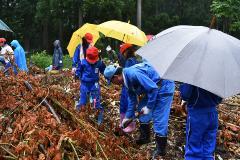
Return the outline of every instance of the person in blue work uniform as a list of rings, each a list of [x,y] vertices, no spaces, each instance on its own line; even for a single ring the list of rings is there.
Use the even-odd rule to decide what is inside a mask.
[[[131,67],[132,66],[138,63],[137,59],[134,52],[133,45],[127,43],[123,43],[125,44],[120,45],[120,54],[122,54],[124,58],[124,60],[123,64],[124,64],[123,68]],[[120,96],[121,94],[120,99],[120,124],[121,124],[123,119],[124,119],[127,109],[128,105],[128,94],[127,89],[123,84]],[[128,125],[129,126],[122,130],[127,133],[132,132],[136,127],[136,126],[135,122],[132,122],[132,123]],[[138,140],[137,139],[137,143],[144,139],[150,140],[150,137],[143,137],[143,133],[142,135],[140,130],[140,136]],[[149,120],[150,122],[150,119]],[[150,131],[150,128],[149,129]]]
[[[183,101],[181,105],[187,105],[187,109],[188,113],[187,118],[186,134],[185,157],[186,160],[214,160],[214,153],[216,144],[216,140],[218,125],[218,115],[216,107],[222,100],[222,98],[216,95],[198,87],[193,86],[189,84],[182,84],[180,87],[181,96]]]
[[[28,70],[26,60],[25,52],[24,50],[17,40],[13,40],[10,44],[11,44],[11,46],[15,48],[14,51],[14,59],[17,66],[19,70],[23,71],[28,72]],[[16,68],[14,72],[17,73]]]
[[[110,65],[105,69],[104,74],[105,78],[113,83],[117,85],[125,85],[128,91],[129,100],[128,103],[129,103],[125,117],[122,122],[122,127],[130,119],[135,118],[135,113],[136,107],[139,112],[145,115],[149,114],[152,111],[153,128],[155,133],[156,148],[153,153],[152,158],[154,159],[159,156],[164,156],[166,152],[165,151],[167,143],[168,121],[175,88],[175,85],[173,81],[161,79],[158,74],[150,64],[143,62],[145,63],[140,63],[128,68],[115,67],[114,65]],[[144,93],[147,97],[147,104],[139,110],[138,100],[138,96]]]
[[[95,47],[91,47],[87,49],[86,54],[86,59],[83,59],[79,65],[77,70],[76,73],[78,77],[79,77],[81,82],[80,89],[80,99],[77,108],[79,110],[84,107],[87,103],[88,97],[90,97],[90,102],[93,103],[94,108],[99,111],[98,112],[98,122],[99,126],[102,122],[103,120],[103,110],[104,110],[100,103],[100,93],[99,76],[99,72],[103,74],[104,71],[106,66],[103,62],[104,61],[99,60],[99,56],[98,49]]]
[[[82,39],[82,44],[80,44],[77,46],[72,59],[72,74],[74,75],[78,66],[81,62],[81,60],[86,58],[86,50],[90,47],[92,42],[93,42],[93,35],[90,33],[86,33],[84,37]]]

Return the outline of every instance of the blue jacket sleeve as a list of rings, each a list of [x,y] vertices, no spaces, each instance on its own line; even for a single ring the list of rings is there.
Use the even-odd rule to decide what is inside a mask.
[[[128,96],[129,94],[128,99],[128,106],[127,111],[125,117],[128,118],[134,118],[135,116],[135,110],[137,103],[137,96],[134,92],[128,91]]]
[[[81,45],[78,45],[75,50],[72,60],[72,67],[77,67],[78,64],[80,60],[80,49]]]
[[[180,88],[181,98],[185,101],[189,101],[189,100],[191,97],[193,89],[193,86],[188,84],[181,84]]]
[[[144,89],[145,90],[148,97],[148,101],[147,106],[149,109],[153,109],[153,108],[156,103],[156,101],[158,93],[158,87],[156,83],[152,81],[149,77],[144,74],[140,73],[136,74],[137,81],[139,82],[139,83]]]
[[[83,66],[84,67],[82,63],[81,64],[81,60],[78,64],[75,74],[76,77],[81,78],[83,70]]]

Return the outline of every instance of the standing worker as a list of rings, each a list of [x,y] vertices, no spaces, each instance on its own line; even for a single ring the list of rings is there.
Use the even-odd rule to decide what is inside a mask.
[[[165,151],[167,143],[168,121],[170,112],[170,108],[172,103],[174,93],[175,85],[173,81],[165,80],[160,78],[158,74],[153,68],[152,66],[147,63],[140,63],[128,68],[123,69],[120,67],[116,67],[113,65],[108,66],[104,71],[104,75],[107,80],[117,85],[125,85],[128,91],[129,99],[129,103],[125,117],[122,122],[122,126],[131,119],[135,118],[135,108],[137,107],[138,111],[140,110],[141,114],[148,115],[152,110],[153,127],[155,134],[156,148],[152,155],[153,160],[159,156],[164,156],[166,152]],[[147,104],[139,110],[139,105],[137,105],[138,96],[144,94],[147,96]]]
[[[28,72],[28,70],[26,60],[25,52],[24,50],[17,40],[14,40],[10,43],[13,48],[14,46],[14,55],[15,63],[17,66],[19,70],[23,71]]]
[[[93,41],[93,35],[90,33],[86,33],[84,37],[82,39],[82,44],[80,44],[77,46],[73,56],[72,63],[72,74],[75,74],[76,70],[78,67],[78,65],[82,62],[80,61],[86,58],[86,53],[87,49],[91,46],[91,44]]]
[[[60,42],[59,40],[55,40],[53,44],[54,46],[54,52],[53,56],[52,65],[54,70],[61,70],[63,66],[63,54]]]
[[[102,123],[103,119],[103,110],[104,110],[100,103],[100,91],[99,76],[99,72],[103,74],[104,71],[106,66],[103,62],[104,61],[99,60],[99,53],[97,48],[95,47],[91,47],[87,49],[86,54],[86,59],[83,59],[79,65],[77,71],[76,70],[76,75],[78,75],[81,81],[80,90],[80,99],[78,104],[77,107],[78,111],[81,108],[85,107],[87,103],[88,97],[90,97],[90,102],[93,103],[94,108],[99,111],[98,112],[98,122],[99,126]]]
[[[181,96],[183,100],[182,106],[183,105],[187,104],[188,113],[187,118],[186,134],[185,157],[186,160],[214,160],[214,153],[216,144],[216,140],[218,125],[218,115],[216,107],[223,99],[205,90],[188,84],[182,84],[180,87]]]

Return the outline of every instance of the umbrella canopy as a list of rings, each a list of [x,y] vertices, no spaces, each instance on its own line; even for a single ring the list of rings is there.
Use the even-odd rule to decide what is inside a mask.
[[[0,30],[9,31],[10,32],[14,32],[3,22],[0,18]]]
[[[70,57],[73,57],[73,55],[77,46],[81,43],[82,43],[82,39],[86,33],[91,33],[93,36],[93,43],[94,45],[99,38],[99,33],[96,29],[97,25],[87,23],[85,24],[80,28],[74,32],[68,45],[67,49],[69,53]]]
[[[123,22],[114,20],[110,21],[108,21],[98,25],[97,30],[102,33],[107,37],[109,37],[117,39],[126,43],[134,44],[140,46],[142,46],[146,44],[147,40],[145,33],[135,26],[128,23]]]
[[[240,85],[239,81],[240,77],[240,40],[237,39],[220,31],[200,26],[177,26],[168,29],[160,33],[151,41],[146,45],[138,50],[136,53],[148,60],[158,72],[162,78],[174,80],[194,85],[209,91],[219,96],[225,98],[240,93]]]

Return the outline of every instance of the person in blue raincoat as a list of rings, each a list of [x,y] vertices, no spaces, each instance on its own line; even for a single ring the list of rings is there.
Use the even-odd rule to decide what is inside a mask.
[[[105,78],[115,84],[120,85],[124,84],[128,91],[129,99],[128,103],[129,103],[125,117],[122,122],[122,126],[126,126],[124,124],[131,119],[135,118],[135,109],[137,108],[138,112],[143,113],[141,114],[148,115],[152,111],[153,128],[155,133],[156,148],[151,157],[155,158],[159,156],[164,156],[166,152],[165,153],[167,143],[168,123],[169,116],[175,88],[175,85],[173,81],[161,79],[158,74],[150,64],[143,62],[145,63],[140,63],[128,68],[115,67],[114,65],[110,65],[105,69],[104,74]],[[147,97],[147,104],[143,107],[138,106],[138,96],[144,93]]]
[[[53,44],[54,46],[54,52],[52,62],[53,69],[58,70],[60,70],[63,66],[63,54],[62,49],[60,43],[60,41],[59,40],[55,40]]]
[[[26,60],[25,52],[24,50],[17,40],[13,40],[10,44],[11,44],[11,46],[15,48],[14,51],[14,59],[17,66],[19,70],[27,72],[28,70]]]
[[[216,143],[216,139],[218,127],[218,115],[216,107],[222,100],[222,98],[216,95],[198,87],[193,86],[189,84],[182,84],[180,87],[181,96],[183,101],[182,105],[187,104],[187,109],[188,113],[187,118],[186,134],[185,157],[186,160],[214,160],[214,154]]]
[[[100,103],[100,92],[99,77],[99,73],[103,73],[106,67],[103,61],[99,60],[99,56],[98,49],[95,47],[91,47],[87,49],[86,54],[86,59],[83,59],[79,65],[76,71],[76,73],[79,77],[81,82],[80,89],[80,99],[77,108],[79,110],[84,107],[87,103],[88,97],[90,97],[90,102],[93,103],[94,108],[98,110],[99,111],[98,116],[98,122],[99,126],[102,123],[103,119],[103,110],[104,110]]]
[[[86,58],[86,50],[90,47],[92,42],[93,42],[93,35],[90,33],[86,33],[84,37],[82,39],[82,44],[80,44],[76,47],[72,60],[72,74],[75,74],[76,70],[78,67],[79,64],[80,66],[81,60],[82,60]]]

